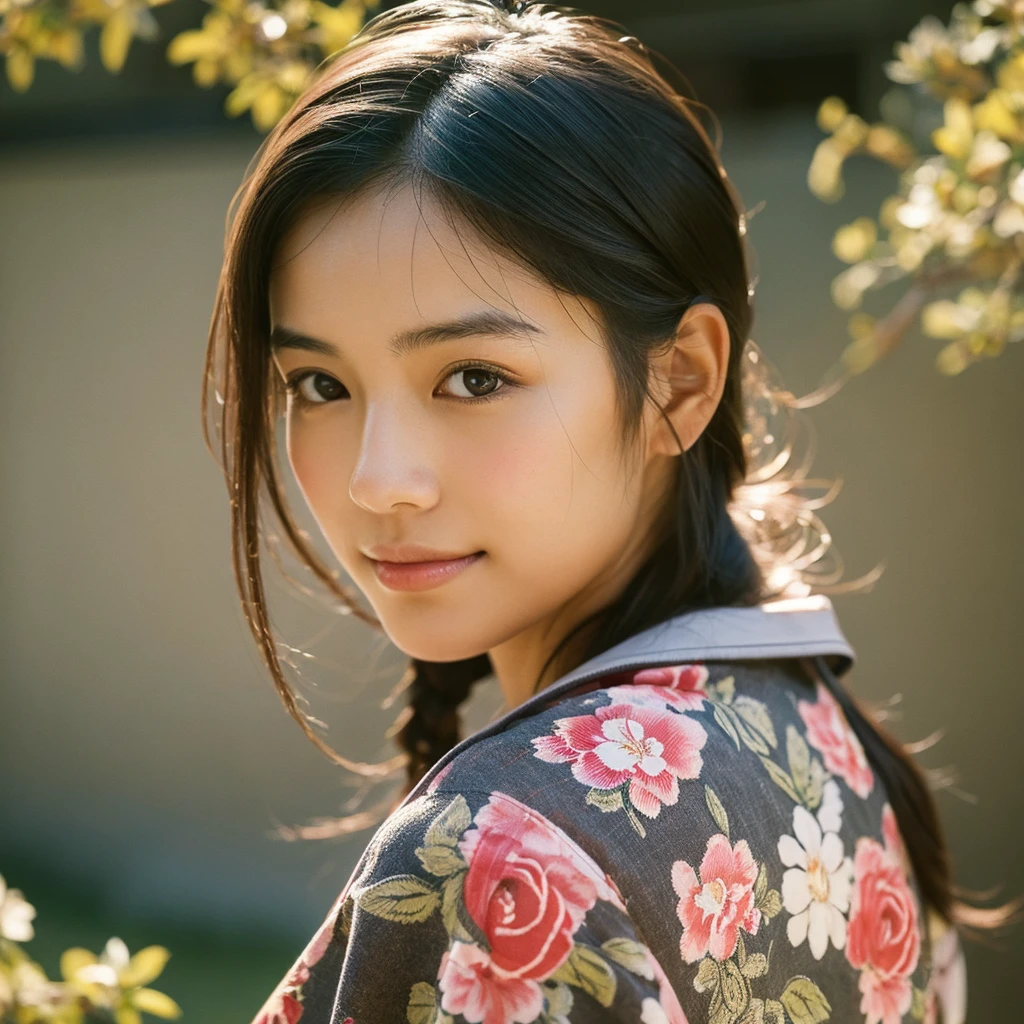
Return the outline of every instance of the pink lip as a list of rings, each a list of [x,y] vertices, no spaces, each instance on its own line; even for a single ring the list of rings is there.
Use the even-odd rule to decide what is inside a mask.
[[[373,559],[374,570],[380,583],[387,588],[396,591],[416,591],[434,588],[454,577],[484,556],[483,551],[466,556],[448,559],[412,562],[398,562]]]

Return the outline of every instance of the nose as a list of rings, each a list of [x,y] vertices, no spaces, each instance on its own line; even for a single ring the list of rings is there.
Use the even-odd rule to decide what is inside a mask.
[[[367,409],[357,461],[350,478],[349,495],[354,503],[371,512],[385,514],[404,504],[424,511],[439,501],[438,481],[429,456],[429,433],[397,409],[379,407]]]

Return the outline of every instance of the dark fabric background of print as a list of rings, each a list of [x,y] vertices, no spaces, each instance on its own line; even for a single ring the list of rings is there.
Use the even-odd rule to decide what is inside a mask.
[[[608,936],[633,934],[651,949],[669,978],[691,1024],[708,1020],[709,993],[696,992],[693,983],[700,962],[686,965],[679,952],[682,932],[671,875],[673,861],[683,860],[699,871],[709,837],[720,832],[705,803],[705,784],[712,786],[728,812],[731,843],[746,840],[756,861],[767,865],[769,887],[780,890],[785,869],[777,850],[780,835],[793,835],[793,801],[770,777],[754,752],[736,745],[715,720],[710,706],[686,713],[707,732],[699,778],[679,781],[679,802],[662,807],[657,818],[640,817],[648,834],[641,838],[622,811],[607,813],[585,802],[588,786],[574,779],[568,763],[548,763],[536,757],[531,739],[552,734],[557,719],[590,713],[610,701],[606,692],[591,685],[467,748],[451,762],[434,791],[415,799],[385,822],[371,840],[358,886],[407,872],[427,878],[415,854],[431,821],[460,793],[475,814],[495,790],[519,800],[561,828],[612,878],[625,898],[629,919],[613,906],[599,900],[577,934],[577,940],[598,945]],[[305,986],[301,1024],[341,1024],[350,1016],[356,1024],[404,1022],[411,984],[420,980],[436,986],[438,967],[449,939],[438,914],[422,924],[395,924],[354,909],[349,937],[338,934]],[[821,960],[814,960],[807,939],[794,948],[786,935],[787,910],[762,920],[756,935],[743,934],[748,954],[771,951],[769,973],[751,983],[755,996],[777,998],[791,977],[804,974],[817,984],[831,1004],[830,1024],[863,1024],[858,987],[860,974],[830,942]],[[773,752],[785,764],[785,733],[790,724],[806,739],[807,729],[797,710],[797,700],[816,700],[814,686],[794,660],[763,660],[744,662],[707,662],[710,685],[732,675],[737,692],[765,703],[783,753]],[[840,776],[835,776],[843,801],[840,836],[845,854],[852,859],[859,836],[882,842],[882,810],[887,798],[878,777],[866,800],[859,798]],[[616,968],[617,996],[611,1009],[603,1009],[582,992],[576,992],[571,1021],[639,1021],[640,999],[657,995],[657,986]],[[923,913],[919,918],[921,953],[911,980],[919,989],[927,985],[931,957]],[[608,685],[620,683],[621,677],[609,677]]]

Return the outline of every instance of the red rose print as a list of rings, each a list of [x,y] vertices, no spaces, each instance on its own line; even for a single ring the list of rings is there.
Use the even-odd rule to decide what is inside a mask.
[[[798,700],[798,710],[807,728],[807,741],[821,753],[826,767],[844,780],[854,793],[863,799],[867,797],[874,785],[874,779],[862,746],[850,727],[835,699],[823,685],[817,683],[817,702]]]
[[[698,778],[702,764],[700,751],[706,743],[707,734],[701,725],[687,716],[646,706],[615,703],[595,709],[594,715],[577,716],[556,720],[554,735],[532,739],[537,758],[554,763],[570,762],[573,776],[580,782],[599,789],[614,789],[628,782],[628,795],[633,806],[648,817],[655,818],[663,804],[674,805],[678,799],[678,780]]]
[[[861,970],[859,986],[862,996],[860,1009],[866,1016],[866,1024],[898,1024],[911,1005],[912,987],[909,978],[918,963],[920,941],[916,899],[908,884],[902,865],[896,856],[873,839],[862,837],[857,842],[854,863],[854,885],[847,939],[846,956],[852,966]]]
[[[570,956],[576,931],[599,897],[625,910],[621,895],[595,862],[559,828],[522,802],[501,793],[493,793],[459,843],[459,849],[469,866],[462,889],[466,910],[487,939],[491,953],[469,944],[456,942],[442,960],[438,974],[445,1012],[462,1015],[467,1021],[494,1024],[533,1021],[543,1007],[539,982],[549,977]]]
[[[754,885],[759,871],[746,840],[739,840],[733,848],[725,835],[720,833],[710,837],[698,874],[686,861],[676,861],[672,867],[672,884],[678,897],[677,914],[684,928],[680,943],[681,956],[686,963],[694,963],[709,952],[716,960],[724,960],[731,956],[735,948],[739,928],[756,935],[762,914],[754,905]]]

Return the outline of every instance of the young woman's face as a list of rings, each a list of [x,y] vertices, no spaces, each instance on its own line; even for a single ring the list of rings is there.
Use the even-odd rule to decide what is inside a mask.
[[[579,619],[607,603],[634,572],[652,539],[652,522],[669,491],[675,459],[645,455],[642,438],[623,454],[612,367],[597,327],[584,305],[490,251],[464,230],[456,234],[432,206],[420,211],[407,188],[387,198],[376,194],[308,211],[292,226],[276,255],[270,286],[275,366],[290,386],[287,415],[287,455],[301,490],[339,563],[366,597],[392,640],[405,654],[432,661],[450,661],[492,651],[529,636],[531,651],[548,650]],[[411,559],[432,565],[395,566]]]

